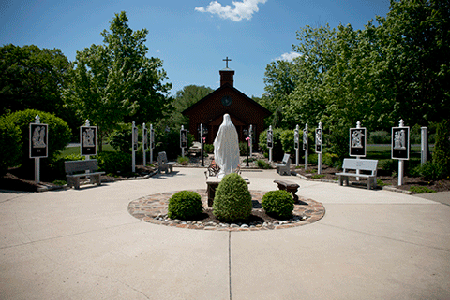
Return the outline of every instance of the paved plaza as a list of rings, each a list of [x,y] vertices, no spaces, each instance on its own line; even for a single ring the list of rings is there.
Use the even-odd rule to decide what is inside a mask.
[[[149,179],[129,180],[106,183],[99,187],[87,185],[80,190],[65,190],[40,193],[0,192],[0,299],[298,299],[450,299],[450,193],[419,196],[379,190],[375,191],[316,181],[308,181],[295,177],[288,178],[300,185],[298,195],[323,203],[326,212],[322,220],[303,226],[274,230],[239,232],[184,229],[145,222],[130,215],[127,210],[129,203],[148,195],[186,190],[207,189],[202,168],[175,168],[174,173],[157,175]],[[276,170],[244,170],[242,175],[250,179],[249,191],[276,191],[275,179],[287,178],[277,175]]]

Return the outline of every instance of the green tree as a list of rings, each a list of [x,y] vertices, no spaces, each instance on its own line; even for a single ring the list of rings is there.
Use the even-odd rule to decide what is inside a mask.
[[[73,130],[79,130],[80,120],[76,115],[74,110],[67,106],[62,96],[62,92],[67,83],[67,72],[69,67],[69,63],[65,55],[58,49],[40,49],[34,45],[20,47],[9,44],[0,48],[0,97],[1,107],[0,114],[4,114],[27,109],[36,109],[52,113],[57,116],[65,120]]]
[[[172,98],[167,94],[171,88],[171,83],[163,83],[168,78],[166,73],[162,68],[162,61],[157,58],[149,58],[145,56],[148,50],[145,44],[148,31],[144,29],[133,32],[128,26],[128,21],[125,11],[115,15],[111,22],[110,31],[104,30],[101,34],[103,38],[104,45],[94,45],[81,51],[77,51],[76,59],[70,72],[71,80],[70,86],[66,91],[65,95],[78,110],[84,119],[89,119],[91,123],[99,126],[100,137],[111,131],[121,122],[136,121],[136,124],[155,121],[166,116],[170,112]]]
[[[381,23],[380,30],[382,34],[383,49],[388,67],[383,75],[390,79],[396,103],[395,110],[397,117],[405,120],[407,124],[419,123],[425,125],[433,121],[439,122],[444,118],[448,118],[448,114],[442,113],[450,111],[450,56],[450,2],[446,0],[427,0],[395,1],[391,0],[391,6],[386,18],[378,18]]]
[[[208,87],[202,86],[192,85],[188,85],[181,90],[176,92],[173,103],[174,111],[171,117],[172,125],[173,128],[178,128],[182,125],[188,126],[188,118],[182,115],[182,112],[189,107],[201,100],[201,99],[214,91],[213,89]]]
[[[271,125],[274,127],[282,127],[291,125],[292,121],[287,119],[283,113],[286,108],[290,106],[289,96],[294,90],[296,86],[297,76],[298,72],[295,71],[296,65],[294,62],[280,60],[271,63],[266,66],[266,69],[264,74],[265,92],[262,97],[258,102],[260,104],[274,113],[271,117],[267,119],[266,126]]]

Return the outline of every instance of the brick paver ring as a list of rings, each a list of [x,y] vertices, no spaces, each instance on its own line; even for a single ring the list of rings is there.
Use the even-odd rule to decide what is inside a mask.
[[[259,222],[252,224],[239,223],[235,224],[230,224],[218,222],[213,222],[169,220],[167,217],[169,200],[174,193],[161,193],[149,195],[130,202],[128,206],[128,212],[134,217],[143,221],[151,223],[181,228],[207,230],[230,231],[251,231],[268,230],[288,228],[309,224],[321,220],[325,213],[325,209],[322,204],[314,200],[299,196],[299,201],[294,204],[293,218],[285,221],[265,222]],[[255,204],[253,210],[262,210],[260,203],[265,192],[257,191],[250,191],[253,203],[259,203],[255,209]],[[203,207],[207,209],[207,197],[206,190],[194,190],[202,196]]]

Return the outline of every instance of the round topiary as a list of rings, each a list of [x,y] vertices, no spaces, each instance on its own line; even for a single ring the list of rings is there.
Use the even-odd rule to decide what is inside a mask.
[[[213,206],[213,213],[220,221],[230,222],[238,220],[244,220],[248,218],[251,212],[252,208],[251,196],[248,190],[247,183],[242,177],[235,173],[227,175],[222,179],[217,188]]]
[[[273,217],[277,219],[290,219],[292,216],[292,212],[294,208],[294,202],[291,194],[286,191],[282,190],[272,191],[267,193],[263,195],[262,200],[262,206],[265,211],[268,215]]]
[[[168,217],[172,219],[188,220],[194,218],[198,216],[202,213],[202,204],[201,195],[197,193],[189,191],[184,191],[173,194],[169,201],[168,212]]]

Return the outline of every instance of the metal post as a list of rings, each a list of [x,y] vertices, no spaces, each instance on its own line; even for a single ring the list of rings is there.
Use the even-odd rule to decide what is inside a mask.
[[[40,181],[40,158],[38,157],[36,158],[35,159],[35,179],[36,183],[39,183]],[[38,115],[37,115],[35,119],[35,123],[40,124],[40,119]]]
[[[249,141],[250,151],[249,149],[250,153],[249,155],[251,158],[252,154],[252,141],[253,143],[252,136],[252,126],[250,123],[249,130]]]
[[[186,156],[185,155],[185,149],[182,147],[181,146],[182,152],[182,157]],[[184,130],[184,125],[181,125],[181,131],[180,132]],[[181,135],[180,133],[180,137],[181,139]]]
[[[318,173],[319,175],[322,174],[322,152],[321,150],[318,154]],[[322,135],[322,122],[319,122],[319,127],[321,135]],[[321,143],[321,148],[322,146],[322,141]],[[316,146],[317,148],[317,145]]]
[[[273,136],[272,125],[269,126],[269,131],[272,132],[272,147],[269,148],[269,162],[272,162],[272,157],[273,141]]]
[[[132,171],[134,174],[135,170],[135,151],[134,147],[135,143],[135,133],[134,135],[135,129],[135,121],[132,121]]]
[[[304,141],[304,143],[302,144],[306,145],[305,148],[305,170],[307,170],[307,162],[308,152],[307,137],[307,123],[306,123],[304,131],[304,135],[306,132],[306,144],[305,141],[305,136],[303,137]]]
[[[404,185],[403,184],[404,180],[403,179],[404,166],[404,162],[401,158],[399,161],[398,159],[398,186]],[[404,122],[405,121],[401,120],[399,122],[399,127],[404,127]]]
[[[153,164],[153,151],[154,137],[153,128],[153,124],[150,124],[150,139],[149,143],[150,149],[150,164]]]
[[[427,163],[428,157],[427,159],[428,144],[427,131],[427,127],[421,127],[421,163],[422,165],[426,163]]]
[[[143,160],[143,166],[146,166],[146,151],[144,143],[145,143],[145,122],[143,122],[142,125],[142,144]]]
[[[359,121],[356,122],[356,127],[357,129],[361,128],[361,122]],[[360,174],[360,170],[358,168],[356,171],[357,176],[358,175]],[[360,160],[361,156],[356,156],[356,160]],[[359,181],[359,177],[356,177],[356,180]],[[366,146],[367,148],[367,145]]]
[[[298,166],[299,162],[299,126],[297,123],[294,133],[294,145],[296,142],[297,146],[295,150],[295,165]]]
[[[203,125],[201,122],[200,126],[200,130],[201,146],[201,152],[202,162],[202,166],[204,166],[203,148]]]

